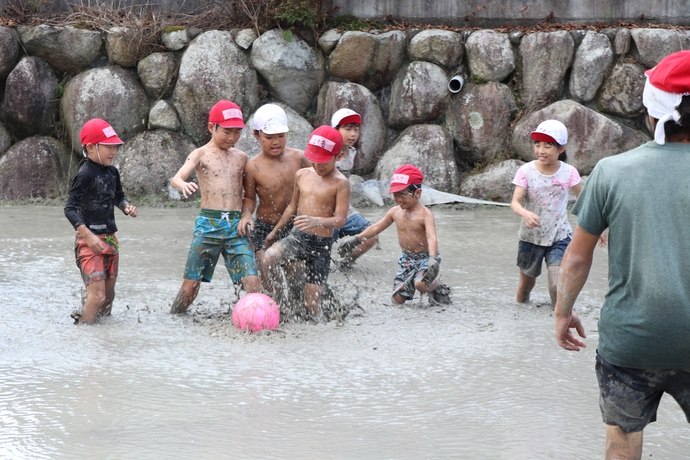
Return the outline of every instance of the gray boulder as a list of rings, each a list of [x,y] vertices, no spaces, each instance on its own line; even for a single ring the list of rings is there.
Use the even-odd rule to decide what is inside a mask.
[[[277,98],[283,101],[298,112],[303,112],[308,108],[314,97],[318,94],[321,70],[317,56],[313,48],[304,41],[294,34],[289,42],[284,37],[280,30],[275,29],[266,32],[253,43],[251,53],[251,62],[255,69],[262,75]]]
[[[569,31],[573,40],[575,47],[579,47],[586,34],[589,31],[583,30],[573,30]]]
[[[518,170],[524,163],[523,161],[511,159],[487,167],[485,171],[481,173],[467,177],[463,181],[460,189],[460,193],[465,196],[477,199],[507,203],[511,202],[515,187],[512,182]]]
[[[4,124],[0,122],[0,157],[9,149],[12,144],[12,138],[11,134],[7,129]]]
[[[314,129],[310,123],[294,110],[285,104],[280,102],[270,102],[283,108],[287,116],[289,132],[287,134],[287,140],[286,147],[302,150],[306,149],[309,137]],[[248,157],[252,158],[261,152],[261,147],[259,143],[255,138],[253,134],[253,130],[254,112],[246,122],[246,128],[242,130],[242,133],[235,147],[247,153]]]
[[[67,133],[71,140],[72,149],[76,152],[81,152],[80,131],[84,124],[92,118],[102,118],[111,124],[121,139],[125,141],[134,134],[144,129],[149,108],[149,101],[146,93],[133,73],[116,66],[109,66],[90,70],[80,73],[67,83],[60,105],[61,119]]]
[[[614,56],[610,41],[607,36],[592,31],[588,31],[577,50],[575,54],[570,81],[570,92],[573,99],[582,102],[587,102],[593,99],[610,67],[613,62]]]
[[[454,68],[463,57],[463,49],[461,36],[454,32],[439,29],[423,30],[415,35],[410,41],[408,49],[409,59],[413,61],[428,61],[443,67],[450,68]]]
[[[675,52],[690,48],[690,41],[687,35],[681,31],[677,31],[668,29],[647,29],[637,28],[631,30],[631,35],[639,53],[639,61],[649,68],[656,66],[664,57]]]
[[[173,94],[173,103],[180,117],[184,130],[200,145],[209,141],[211,137],[207,127],[209,110],[219,101],[223,99],[234,102],[246,113],[253,109],[259,101],[257,75],[242,49],[233,42],[231,33],[222,31],[208,31],[198,36],[186,49],[180,63],[178,78]]]
[[[492,30],[479,30],[471,34],[468,39],[465,46],[467,54],[469,67],[472,76],[480,79],[484,81],[502,81],[515,70],[515,58],[511,42],[507,34],[498,33]]]
[[[630,29],[626,28],[620,28],[617,33],[614,40],[613,45],[615,55],[618,56],[624,55],[628,53],[630,49],[631,35]]]
[[[85,68],[101,55],[102,37],[100,32],[78,29],[70,26],[60,27],[45,25],[39,25],[25,30],[20,37],[22,43],[27,54],[45,59],[54,69],[65,72],[77,72]]]
[[[187,29],[179,29],[175,30],[171,30],[167,32],[164,31],[161,35],[161,42],[165,48],[171,51],[178,51],[184,48],[189,42],[190,38],[188,35]]]
[[[613,69],[604,84],[602,88],[599,100],[599,106],[601,111],[628,118],[633,118],[641,114],[644,110],[642,99],[643,92],[646,79],[644,75],[645,68],[633,62],[619,62]]]
[[[430,62],[420,61],[414,61],[401,69],[392,86],[389,105],[388,125],[393,128],[402,129],[413,124],[418,124],[437,119],[444,111],[449,98],[449,93],[447,87],[448,76],[442,67]]]
[[[48,63],[41,59],[33,57],[28,57],[21,60],[8,76],[5,88],[6,92],[2,107],[2,111],[5,122],[21,137],[27,137],[36,134],[46,134],[52,128],[58,105],[58,80],[54,71]]]
[[[330,29],[321,36],[318,41],[318,45],[325,54],[330,54],[336,46],[342,36],[342,33],[336,29]]]
[[[483,85],[466,85],[459,94],[453,96],[446,112],[445,121],[447,128],[463,152],[463,160],[468,163],[485,163],[490,161],[497,155],[507,150],[510,144],[510,125],[517,110],[515,98],[509,87],[500,83],[491,82]]]
[[[347,32],[342,36],[335,49],[329,56],[328,69],[330,75],[364,85],[372,91],[377,91],[387,86],[393,81],[405,58],[407,43],[405,32],[399,31],[392,31],[378,35],[362,32]]]
[[[128,197],[137,197],[156,196],[160,198],[179,200],[182,196],[180,192],[170,186],[170,180],[184,163],[188,155],[197,147],[189,137],[163,130],[141,132],[133,137],[120,148],[114,164],[119,170],[124,191]]]
[[[17,32],[13,29],[4,26],[0,26],[0,78],[4,78],[11,72],[15,65],[19,56],[19,41]]]
[[[563,91],[565,74],[573,61],[574,43],[570,34],[565,31],[529,34],[521,40],[520,47],[522,74],[522,95],[525,106],[530,108],[543,107],[559,97]]]
[[[247,49],[252,46],[253,43],[258,37],[256,30],[252,28],[246,28],[238,31],[235,37],[235,43],[243,49]]]
[[[456,193],[459,187],[461,178],[454,157],[453,140],[449,133],[442,127],[437,125],[414,125],[403,131],[393,146],[386,151],[376,167],[375,176],[378,180],[389,181],[394,171],[404,164],[411,164],[420,169],[424,176],[424,184],[437,190],[452,193]]]
[[[65,171],[64,167],[69,158],[63,145],[53,138],[35,136],[23,140],[13,145],[0,159],[0,200],[17,200],[40,197],[45,198],[56,198],[68,192],[60,187],[65,187]]]
[[[513,146],[518,154],[527,161],[535,160],[533,144],[530,134],[542,121],[549,119],[556,119],[564,123],[568,130],[568,143],[566,147],[568,162],[574,166],[581,175],[588,175],[600,159],[630,150],[650,140],[648,136],[641,132],[615,122],[599,113],[571,100],[563,100],[554,103],[545,108],[534,113],[518,122],[513,132]]]
[[[137,65],[138,74],[147,93],[151,98],[155,100],[169,97],[172,92],[176,75],[176,71],[177,61],[173,52],[160,52],[158,53],[153,53],[140,60]]]
[[[152,130],[163,129],[176,132],[181,129],[181,124],[179,118],[175,109],[171,103],[165,100],[159,100],[154,104],[149,113],[148,129]]]
[[[360,131],[360,137],[356,145],[357,150],[352,173],[363,175],[373,172],[380,157],[386,140],[387,128],[379,101],[373,93],[364,86],[354,83],[346,83],[328,82],[322,88],[319,94],[315,126],[330,125],[332,115],[341,108],[348,108],[362,115],[362,123]]]
[[[136,29],[129,27],[114,27],[107,31],[105,42],[107,53],[110,63],[119,65],[123,67],[135,67],[139,58],[142,53],[142,36],[138,34]]]

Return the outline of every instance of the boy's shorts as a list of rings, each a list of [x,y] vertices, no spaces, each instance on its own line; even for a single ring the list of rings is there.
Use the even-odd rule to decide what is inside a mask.
[[[517,265],[524,274],[530,277],[535,278],[541,274],[542,268],[542,262],[545,258],[547,267],[556,266],[560,266],[565,252],[571,239],[569,236],[564,239],[556,242],[550,247],[536,245],[525,241],[519,241],[519,245]]]
[[[684,411],[687,421],[690,422],[690,369],[637,369],[618,367],[607,362],[604,358],[597,354],[595,369],[600,389],[600,407],[604,424],[618,426],[626,433],[642,431],[648,424],[655,421],[658,407],[663,394],[668,393],[675,399]]]
[[[275,227],[275,225],[266,223],[255,217],[254,222],[254,229],[251,233],[251,238],[254,250],[256,252],[264,249],[263,247],[265,240],[268,235]],[[287,236],[294,225],[289,223],[277,234],[277,241]]]
[[[427,268],[427,264],[429,257],[428,250],[415,254],[403,252],[398,261],[401,268],[397,271],[394,281],[394,286],[393,295],[398,294],[407,300],[411,300],[414,296],[415,289],[413,284],[408,290],[405,286],[405,281],[414,273],[414,280],[420,279]],[[441,262],[440,255],[437,255],[439,263]]]
[[[184,278],[192,280],[211,281],[216,264],[221,253],[223,254],[226,268],[231,277],[233,283],[237,283],[246,276],[258,275],[254,252],[247,237],[240,236],[236,231],[241,217],[239,212],[232,212],[220,218],[205,217],[201,215],[196,218],[194,237],[190,247],[188,259],[185,270]]]
[[[334,229],[333,236],[333,243],[337,242],[337,240],[343,236],[353,236],[357,235],[362,232],[372,224],[367,220],[360,214],[356,213],[346,219],[345,225],[340,229]]]
[[[119,260],[119,243],[114,234],[95,235],[105,242],[107,249],[105,253],[101,254],[94,253],[89,247],[85,239],[78,232],[75,241],[75,251],[76,263],[81,273],[84,284],[87,286],[91,283],[117,277]]]
[[[312,235],[294,228],[293,228],[289,235],[278,242],[283,248],[282,256],[280,263],[285,265],[300,261],[306,261],[306,283],[324,286],[328,278],[330,267],[330,254],[333,241],[331,237],[321,237]]]

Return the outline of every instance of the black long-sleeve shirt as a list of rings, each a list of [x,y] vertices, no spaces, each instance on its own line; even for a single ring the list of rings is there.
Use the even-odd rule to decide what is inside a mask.
[[[113,166],[103,166],[88,158],[74,178],[64,210],[65,215],[76,230],[79,226],[84,225],[95,234],[109,234],[117,231],[114,216],[114,205],[124,212],[124,207],[129,204],[125,197],[122,187],[118,170]]]

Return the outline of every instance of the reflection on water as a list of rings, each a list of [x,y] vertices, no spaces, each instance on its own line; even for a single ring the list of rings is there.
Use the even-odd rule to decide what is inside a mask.
[[[513,303],[518,276],[515,265],[519,220],[509,209],[435,210],[442,258],[442,279],[453,288],[454,305],[446,308],[419,306],[419,299],[401,309],[388,301],[399,252],[394,228],[384,232],[379,250],[366,255],[348,277],[335,273],[329,279],[341,296],[352,297],[356,284],[362,309],[340,325],[285,324],[278,332],[249,335],[227,327],[217,319],[236,302],[227,274],[220,264],[212,283],[204,284],[189,316],[179,317],[166,314],[179,286],[193,227],[194,209],[141,209],[138,219],[118,219],[122,256],[113,316],[94,327],[73,327],[69,315],[79,303],[81,284],[72,254],[73,233],[60,208],[2,207],[0,217],[0,458],[24,459],[159,458],[456,458],[509,459],[602,458],[605,430],[598,410],[598,392],[593,368],[596,345],[596,320],[606,287],[606,250],[597,249],[594,268],[578,304],[588,335],[588,348],[577,355],[557,348],[544,277],[538,280],[531,306]],[[686,457],[690,436],[681,410],[667,398],[662,402],[659,421],[645,430],[645,456],[669,459]],[[364,213],[371,221],[382,217],[384,209]]]

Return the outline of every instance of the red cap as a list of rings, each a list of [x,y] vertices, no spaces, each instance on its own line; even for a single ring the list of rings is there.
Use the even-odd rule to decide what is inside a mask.
[[[391,194],[402,190],[413,184],[421,184],[423,180],[423,174],[419,169],[411,165],[407,164],[397,169],[392,176],[389,194]]]
[[[232,102],[224,100],[221,100],[213,106],[209,114],[209,123],[216,124],[224,128],[244,128],[243,116],[241,110],[238,105]]]
[[[649,83],[656,88],[666,92],[685,95],[690,94],[690,50],[686,50],[671,54],[665,57],[653,68],[646,71],[645,73],[649,78]]]
[[[125,144],[117,135],[115,131],[110,124],[103,120],[95,118],[88,121],[82,128],[80,136],[82,145],[93,144],[117,145],[119,144]]]
[[[343,141],[342,137],[338,130],[332,127],[324,125],[313,131],[309,139],[307,148],[305,152],[305,157],[310,161],[321,164],[326,163],[341,152]]]

